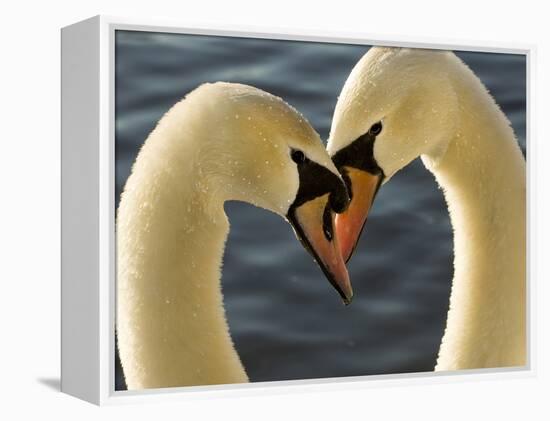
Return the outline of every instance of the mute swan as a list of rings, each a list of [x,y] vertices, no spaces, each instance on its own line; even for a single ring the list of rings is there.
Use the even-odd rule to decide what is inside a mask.
[[[118,211],[117,232],[117,276],[118,288],[117,325],[119,352],[128,389],[248,382],[248,378],[232,342],[225,316],[220,281],[220,271],[229,225],[223,206],[226,200],[242,200],[272,211],[287,219],[304,245],[312,254],[345,301],[351,300],[352,292],[346,268],[333,229],[332,210],[343,211],[349,202],[346,187],[317,134],[300,114],[279,98],[245,85],[217,83],[202,85],[170,109],[147,139],[137,158],[124,189]]]
[[[454,275],[446,328],[440,347],[436,370],[451,370],[525,365],[526,361],[526,277],[526,184],[525,161],[507,119],[474,73],[451,52],[415,49],[387,48],[372,48],[356,65],[347,79],[336,105],[327,149],[350,189],[351,204],[346,212],[336,216],[336,230],[346,261],[350,258],[378,188],[400,169],[419,156],[428,170],[432,172],[445,196],[454,233]]]

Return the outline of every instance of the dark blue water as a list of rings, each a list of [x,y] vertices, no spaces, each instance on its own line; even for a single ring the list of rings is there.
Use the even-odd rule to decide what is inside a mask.
[[[432,177],[418,159],[396,175],[381,189],[354,257],[349,264],[355,295],[352,305],[345,307],[320,270],[295,238],[290,226],[278,216],[244,203],[227,203],[226,208],[231,224],[223,270],[223,287],[228,318],[233,339],[251,380],[266,381],[428,371],[433,370],[445,322],[452,275],[452,243],[451,228],[444,200]],[[249,84],[280,96],[302,112],[323,137],[327,139],[336,99],[352,67],[369,50],[366,46],[118,31],[116,40],[116,203],[139,148],[160,117],[177,101],[203,82],[225,81]],[[526,64],[524,56],[503,54],[457,53],[483,81],[510,120],[525,152]],[[117,358],[116,389],[125,389],[122,373]]]

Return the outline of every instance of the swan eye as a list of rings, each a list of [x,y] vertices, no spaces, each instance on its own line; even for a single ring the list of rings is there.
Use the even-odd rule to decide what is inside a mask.
[[[291,153],[291,157],[293,161],[299,164],[304,163],[305,161],[305,156],[303,152],[299,150],[293,150]]]
[[[369,130],[369,134],[376,136],[381,132],[383,127],[381,121],[378,122],[373,124]]]

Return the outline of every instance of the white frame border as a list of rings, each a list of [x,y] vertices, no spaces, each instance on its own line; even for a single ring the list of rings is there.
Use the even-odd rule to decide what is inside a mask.
[[[533,64],[536,53],[535,45],[503,43],[491,41],[467,41],[397,36],[379,36],[363,33],[316,31],[290,28],[262,28],[240,25],[208,25],[153,19],[138,19],[108,16],[99,16],[100,40],[100,76],[99,215],[99,336],[99,359],[100,365],[99,404],[110,404],[169,401],[218,397],[263,395],[273,393],[281,394],[390,386],[408,386],[488,380],[499,380],[536,377],[536,370],[535,287],[533,276],[535,238],[531,229],[536,218],[536,206],[534,202],[536,145],[532,138],[533,116],[532,109],[535,77]],[[527,238],[527,318],[528,364],[524,367],[438,372],[396,374],[254,383],[234,385],[203,386],[144,390],[140,391],[114,391],[115,344],[114,340],[116,279],[115,270],[114,149],[115,132],[114,127],[114,35],[116,30],[155,32],[289,40],[349,44],[395,46],[526,55],[526,105],[526,132],[528,201]]]

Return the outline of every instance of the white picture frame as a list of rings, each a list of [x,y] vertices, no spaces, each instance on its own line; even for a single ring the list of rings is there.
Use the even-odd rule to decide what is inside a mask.
[[[452,40],[435,41],[422,39],[388,38],[360,34],[296,32],[283,34],[274,29],[258,32],[245,27],[192,27],[172,22],[97,16],[62,29],[62,307],[62,365],[61,388],[63,392],[99,405],[146,401],[175,400],[223,395],[263,394],[272,392],[289,393],[298,390],[329,389],[334,386],[361,387],[376,387],[382,384],[410,385],[496,378],[501,379],[532,376],[536,374],[536,360],[534,355],[532,322],[535,311],[533,297],[535,286],[528,270],[528,365],[520,368],[475,370],[450,373],[427,373],[369,376],[232,385],[191,387],[135,391],[114,391],[115,237],[114,184],[114,35],[116,30],[131,30],[340,43],[413,47],[522,54],[527,58],[527,134],[528,156],[537,152],[531,138],[531,96],[532,62],[535,52],[535,46],[489,44],[484,42],[463,44]],[[528,208],[531,204],[530,195],[534,161],[528,160]],[[528,263],[531,255],[530,217],[528,219]]]

